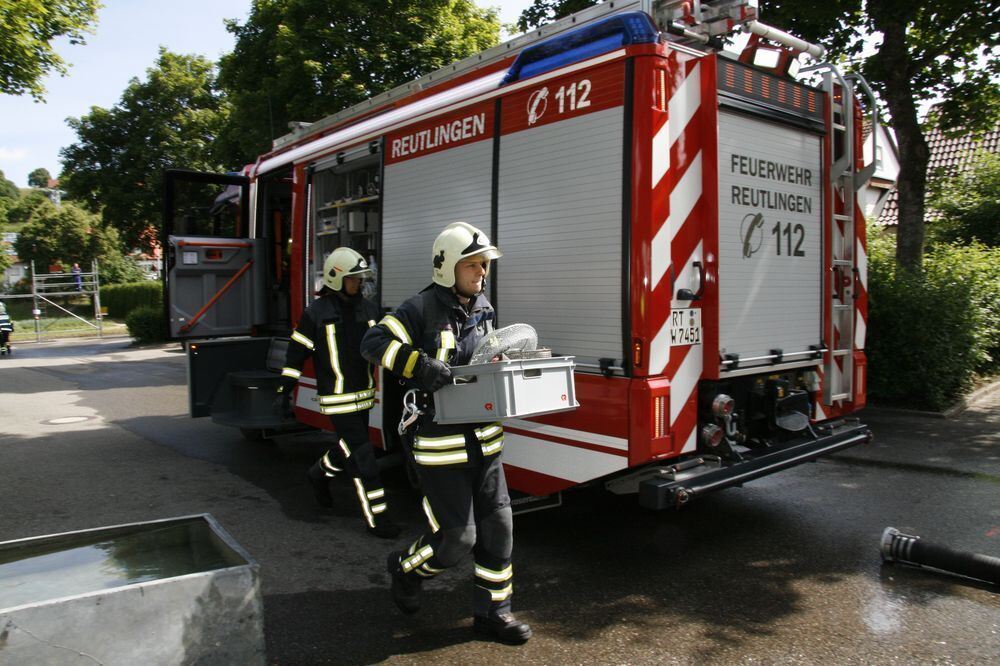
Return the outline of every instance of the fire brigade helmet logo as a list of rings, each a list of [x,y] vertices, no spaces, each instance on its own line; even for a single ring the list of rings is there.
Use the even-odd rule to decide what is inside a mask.
[[[529,126],[535,124],[543,115],[547,108],[547,100],[550,90],[546,87],[542,87],[541,89],[534,91],[528,99],[527,108],[527,121]]]
[[[442,249],[433,259],[433,264],[435,269],[441,269],[443,265],[445,257],[445,251]]]
[[[480,233],[476,231],[473,235],[471,243],[461,252],[461,256],[465,257],[472,256],[487,248],[489,245],[484,245],[479,242]]]
[[[343,277],[354,276],[362,277],[370,274],[370,270],[362,255],[351,248],[345,247],[338,247],[324,259],[322,281],[324,286],[334,291],[340,291],[343,286]]]
[[[741,222],[740,235],[742,243],[742,252],[744,258],[749,258],[760,249],[763,241],[763,232],[764,220],[761,213],[752,213],[745,216]]]

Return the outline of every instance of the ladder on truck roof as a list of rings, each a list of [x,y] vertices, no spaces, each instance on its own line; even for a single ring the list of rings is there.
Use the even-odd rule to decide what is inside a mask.
[[[829,320],[825,322],[824,336],[829,343],[824,363],[823,401],[825,405],[852,400],[854,384],[854,350],[857,322],[856,303],[859,276],[855,214],[858,192],[867,183],[875,169],[875,148],[873,143],[872,162],[860,170],[856,170],[855,135],[856,85],[866,93],[872,114],[873,142],[877,123],[877,106],[873,92],[859,74],[842,75],[836,67],[825,62],[800,71],[823,71],[823,90],[830,100],[826,124],[831,142],[825,165],[828,176],[827,192],[830,199],[827,205],[831,215],[829,241],[830,267]]]
[[[822,57],[823,49],[756,21],[757,12],[754,0],[607,0],[549,24],[542,26],[499,45],[481,52],[314,122],[289,122],[292,131],[273,140],[272,150],[276,151],[309,136],[320,134],[355,117],[371,113],[411,94],[517,54],[526,47],[564,32],[615,14],[628,11],[641,11],[651,15],[658,29],[666,31],[681,41],[705,44],[713,38],[732,32],[737,26],[744,26],[752,32],[787,45],[818,58]]]

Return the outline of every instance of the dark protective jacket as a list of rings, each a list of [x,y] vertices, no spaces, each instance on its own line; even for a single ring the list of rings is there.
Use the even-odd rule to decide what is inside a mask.
[[[411,388],[419,388],[413,376],[423,358],[430,356],[454,366],[467,365],[479,340],[493,329],[495,313],[487,298],[482,294],[476,295],[468,308],[462,305],[451,290],[433,283],[406,301],[367,332],[362,342],[362,354],[367,360],[381,365],[397,376],[404,378]],[[413,458],[419,464],[441,466],[465,466],[476,460],[499,454],[502,448],[503,432],[500,423],[440,425],[429,419],[423,419],[412,444]]]
[[[360,354],[361,340],[367,330],[374,325],[381,313],[377,305],[358,296],[344,299],[333,292],[314,301],[303,313],[291,337],[282,374],[286,384],[291,384],[300,377],[305,360],[312,355],[317,384],[317,394],[321,413],[329,415],[350,413],[370,409],[374,404],[374,386],[371,365]]]

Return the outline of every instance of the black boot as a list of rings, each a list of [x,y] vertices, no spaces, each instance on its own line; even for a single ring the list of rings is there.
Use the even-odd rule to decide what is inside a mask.
[[[518,621],[510,613],[500,613],[487,617],[475,616],[473,628],[476,632],[487,636],[495,640],[508,644],[516,645],[523,644],[532,636],[532,632],[528,624]]]
[[[394,539],[398,537],[401,531],[399,525],[392,520],[392,518],[385,514],[383,514],[375,520],[375,527],[368,527],[367,531],[375,537],[385,539]]]
[[[331,493],[330,482],[332,477],[327,475],[318,461],[307,471],[307,478],[311,486],[317,503],[321,506],[327,508],[332,508],[334,504]]]
[[[402,571],[400,565],[401,558],[405,553],[401,551],[394,551],[387,556],[387,568],[391,581],[391,592],[393,600],[400,611],[406,614],[413,614],[420,610],[420,601],[421,581],[413,577],[407,577]]]

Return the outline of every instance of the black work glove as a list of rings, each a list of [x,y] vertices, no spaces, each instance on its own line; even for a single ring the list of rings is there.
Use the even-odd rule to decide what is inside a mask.
[[[450,367],[445,363],[437,359],[426,356],[422,356],[415,373],[415,377],[419,385],[425,390],[432,393],[438,390],[450,382],[452,375]]]

